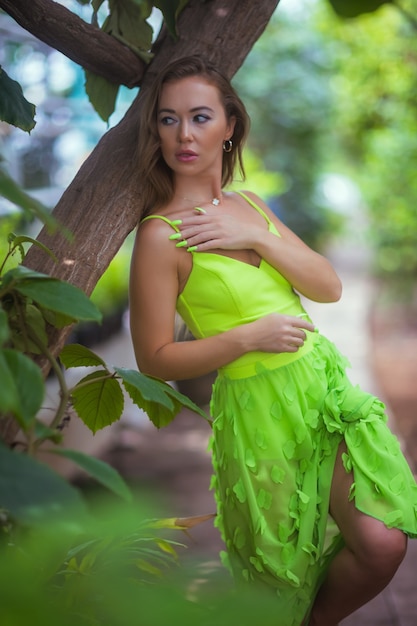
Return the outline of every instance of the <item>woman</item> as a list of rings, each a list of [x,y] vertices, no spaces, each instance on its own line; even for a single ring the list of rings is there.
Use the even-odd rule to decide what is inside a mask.
[[[139,175],[143,184],[143,215],[133,252],[131,274],[131,332],[140,371],[168,380],[181,380],[218,370],[212,396],[214,481],[218,506],[217,521],[227,548],[227,560],[237,580],[273,589],[277,596],[277,611],[282,626],[316,625],[333,626],[381,591],[392,577],[406,553],[406,536],[417,536],[417,488],[396,440],[387,428],[382,402],[351,385],[345,374],[345,362],[332,344],[316,331],[300,303],[298,293],[321,303],[339,300],[342,286],[330,263],[303,243],[252,193],[223,192],[238,164],[242,170],[241,150],[249,127],[245,108],[227,80],[205,61],[192,56],[175,62],[158,76],[144,103],[140,133]],[[174,341],[174,321],[177,310],[197,340],[181,342]],[[333,521],[339,532],[329,546],[326,536]]]

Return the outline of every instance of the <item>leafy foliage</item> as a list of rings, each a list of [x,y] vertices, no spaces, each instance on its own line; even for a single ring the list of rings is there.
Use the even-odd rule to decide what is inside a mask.
[[[148,506],[143,501],[140,507],[126,506],[95,508],[87,513],[80,502],[77,516],[71,515],[71,509],[65,506],[66,518],[59,518],[55,513],[49,522],[42,516],[29,532],[17,534],[15,527],[6,526],[2,514],[0,525],[0,591],[3,623],[22,626],[29,621],[36,626],[49,626],[53,624],[93,626],[117,623],[126,626],[138,623],[138,616],[146,615],[148,624],[163,624],[181,617],[197,619],[203,615],[202,609],[186,598],[186,578],[178,575],[179,551],[185,546],[177,541],[164,537],[168,529],[180,531],[193,525],[194,520],[179,520],[181,525],[162,520],[155,524]],[[50,485],[65,490],[65,482],[60,479],[63,484]],[[39,490],[33,482],[35,496],[39,496]],[[35,478],[44,478],[38,473]]]
[[[161,0],[153,2],[146,0],[108,0],[108,13],[101,26],[102,30],[121,42],[148,64],[154,55],[151,51],[153,36],[153,29],[148,20],[154,7],[161,10],[166,26],[173,37],[177,37],[176,26],[176,21],[180,13],[189,0]],[[86,70],[86,92],[92,104],[96,111],[104,121],[108,121],[115,109],[119,85],[112,83]],[[99,24],[99,11],[103,6],[105,0],[91,0],[93,11],[92,22]]]
[[[49,352],[46,324],[61,326],[64,319],[66,324],[82,320],[100,320],[101,314],[84,293],[71,284],[44,275],[20,265],[4,272],[8,258],[19,252],[23,261],[25,253],[23,242],[46,248],[30,238],[12,235],[9,238],[9,250],[0,268],[0,378],[2,382],[2,391],[0,395],[0,417],[12,417],[18,424],[23,436],[23,449],[28,455],[1,449],[0,507],[5,508],[14,519],[25,524],[50,516],[52,510],[59,517],[80,514],[79,497],[77,491],[33,458],[42,443],[47,441],[51,444],[61,444],[63,422],[74,410],[93,433],[121,418],[124,402],[122,384],[127,389],[138,406],[145,407],[151,419],[160,426],[169,423],[184,405],[205,417],[199,408],[164,382],[151,379],[137,372],[116,368],[112,373],[101,358],[85,347],[77,345],[66,345],[61,352],[61,363],[68,368],[89,367],[95,369],[69,388],[57,359]],[[72,461],[119,497],[129,500],[131,496],[129,489],[116,471],[105,463],[76,451],[57,447],[50,451]],[[40,420],[39,415],[45,395],[44,381],[40,369],[33,359],[37,354],[48,360],[60,384],[59,403],[48,424]]]

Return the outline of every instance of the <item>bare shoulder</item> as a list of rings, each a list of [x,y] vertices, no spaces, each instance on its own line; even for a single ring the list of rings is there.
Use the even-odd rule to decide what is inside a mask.
[[[153,255],[164,252],[164,251],[168,252],[173,248],[169,244],[171,243],[169,237],[174,231],[171,225],[163,219],[157,218],[153,219],[150,219],[140,223],[136,232],[135,245],[135,254],[140,252],[145,254],[150,253]]]
[[[178,263],[177,250],[173,242],[169,240],[169,236],[174,232],[170,225],[159,219],[152,219],[140,224],[137,231],[131,258],[131,277],[135,282],[138,278],[143,284],[149,284],[149,281],[161,283],[173,276],[177,276],[177,269]]]

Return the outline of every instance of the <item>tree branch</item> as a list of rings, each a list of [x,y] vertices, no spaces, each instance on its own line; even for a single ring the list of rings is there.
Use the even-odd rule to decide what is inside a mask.
[[[5,11],[18,23],[37,38],[63,54],[81,66],[105,78],[111,82],[131,87],[139,85],[147,64],[125,46],[113,37],[94,26],[87,23],[74,13],[58,3],[51,0],[0,0],[0,7]]]

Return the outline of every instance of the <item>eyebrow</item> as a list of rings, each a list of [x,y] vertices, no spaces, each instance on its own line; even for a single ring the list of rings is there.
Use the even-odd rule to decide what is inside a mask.
[[[194,107],[189,110],[190,113],[198,111],[205,110],[212,112],[213,112],[213,109],[207,106],[196,106],[198,107]],[[158,111],[158,114],[165,113],[171,113],[175,114],[177,112],[173,109],[165,108],[163,108]]]

